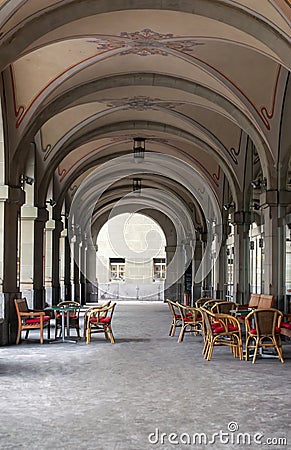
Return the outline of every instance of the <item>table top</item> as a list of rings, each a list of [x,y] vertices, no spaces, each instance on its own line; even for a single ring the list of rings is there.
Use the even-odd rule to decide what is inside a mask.
[[[247,309],[243,310],[244,309],[238,310],[232,310],[228,311],[232,314],[239,315],[246,315],[252,311],[254,310],[251,308]]]
[[[65,306],[52,306],[46,307],[45,306],[44,311],[70,311],[78,309],[78,310],[82,308],[82,305],[78,306],[69,306],[63,305]]]

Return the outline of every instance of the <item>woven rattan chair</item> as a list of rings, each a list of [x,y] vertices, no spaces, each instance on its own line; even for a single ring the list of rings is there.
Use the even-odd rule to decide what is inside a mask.
[[[279,358],[282,363],[284,362],[282,354],[282,347],[280,335],[280,327],[283,314],[278,310],[274,308],[269,308],[265,309],[258,309],[250,312],[245,319],[246,335],[246,360],[249,360],[249,350],[254,348],[254,353],[252,362],[255,363],[259,349],[269,348],[271,347],[276,349]]]
[[[18,331],[17,335],[16,344],[19,344],[21,337],[21,333],[24,329],[26,332],[25,339],[27,339],[30,330],[40,329],[40,343],[43,344],[43,329],[48,326],[48,336],[49,334],[49,325],[51,317],[50,315],[46,315],[44,311],[29,310],[26,298],[21,299],[14,299],[15,306],[18,320]]]
[[[260,297],[258,305],[258,309],[264,309],[273,308],[274,302],[274,295],[261,294]]]
[[[175,334],[176,328],[181,328],[182,324],[182,318],[176,302],[172,301],[173,300],[166,299],[171,315],[171,319],[172,319],[169,332],[169,336],[173,337]]]
[[[198,308],[202,307],[205,303],[209,301],[214,300],[213,298],[207,297],[202,297],[204,298],[200,298],[196,300],[195,304],[196,308]]]
[[[94,333],[104,333],[107,340],[110,339],[111,344],[115,344],[115,339],[112,330],[112,324],[113,314],[117,303],[114,303],[109,306],[100,308],[101,307],[92,308],[88,314],[87,322],[86,339],[86,343],[89,344],[91,340],[91,335]]]
[[[232,310],[236,310],[238,305],[234,302],[230,301],[219,301],[212,306],[211,311],[215,313],[230,314],[231,309]]]
[[[80,303],[73,301],[62,301],[56,306],[62,306],[66,307],[67,306],[76,307],[76,309],[70,310],[69,313],[69,328],[71,329],[75,329],[77,333],[77,336],[80,337],[80,321],[79,317],[80,311]],[[59,336],[61,336],[62,330],[62,316],[60,312],[56,310],[55,315],[55,338],[57,338],[57,332],[59,329]]]
[[[214,346],[226,346],[230,347],[232,353],[235,358],[239,357],[241,361],[243,359],[242,340],[240,322],[234,317],[227,314],[216,314],[202,307],[201,310],[203,321],[203,332],[204,340],[203,357],[209,361],[211,360]]]
[[[109,301],[105,302],[101,305],[102,304],[93,307],[93,306],[88,308],[85,312],[84,315],[84,331],[83,335],[86,340],[87,326],[87,325],[89,314],[90,313],[92,309],[104,308],[110,305],[111,304],[111,300],[107,300]],[[105,313],[104,314],[105,316]]]
[[[202,317],[200,311],[196,308],[187,306],[177,303],[177,305],[181,319],[181,329],[178,340],[179,343],[183,341],[185,332],[193,333],[196,335],[202,332]]]

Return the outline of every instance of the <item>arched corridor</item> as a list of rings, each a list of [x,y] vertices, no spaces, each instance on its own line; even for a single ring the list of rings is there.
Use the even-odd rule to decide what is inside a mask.
[[[1,302],[0,344],[15,344],[17,327],[14,299],[25,295],[33,307],[41,309],[47,303],[53,306],[62,300],[74,299],[84,304],[98,302],[99,275],[96,264],[96,239],[102,226],[113,214],[140,212],[155,220],[163,229],[166,237],[166,297],[182,301],[186,293],[190,302],[207,293],[216,298],[227,298],[244,305],[253,291],[274,295],[276,308],[290,313],[291,276],[290,267],[291,191],[291,161],[290,2],[286,0],[262,0],[258,2],[223,0],[146,1],[43,0],[39,2],[1,0],[0,5],[0,48],[1,92],[0,153],[0,258]]]

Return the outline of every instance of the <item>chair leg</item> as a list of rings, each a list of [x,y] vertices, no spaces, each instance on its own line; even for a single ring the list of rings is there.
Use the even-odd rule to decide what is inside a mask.
[[[18,330],[16,342],[16,345],[18,345],[20,341],[21,335],[21,329],[19,326]]]
[[[183,340],[184,336],[185,328],[184,324],[182,324],[181,329],[178,340],[178,343],[181,343]]]
[[[29,330],[26,330],[25,339],[27,339],[29,334]]]
[[[107,330],[107,334],[108,333],[111,344],[114,344],[115,343],[115,339],[111,328],[110,325]]]
[[[254,364],[256,360],[259,346],[259,339],[255,339],[255,345],[256,343],[252,362]]]

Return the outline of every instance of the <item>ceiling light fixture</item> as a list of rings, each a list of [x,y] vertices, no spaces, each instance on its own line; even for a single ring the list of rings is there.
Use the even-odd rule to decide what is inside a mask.
[[[232,208],[235,208],[235,204],[232,202],[233,203],[228,203],[223,205],[223,209],[227,211]]]
[[[133,153],[135,162],[141,162],[144,160],[145,152],[145,138],[137,137],[132,140],[134,140],[133,149]]]

